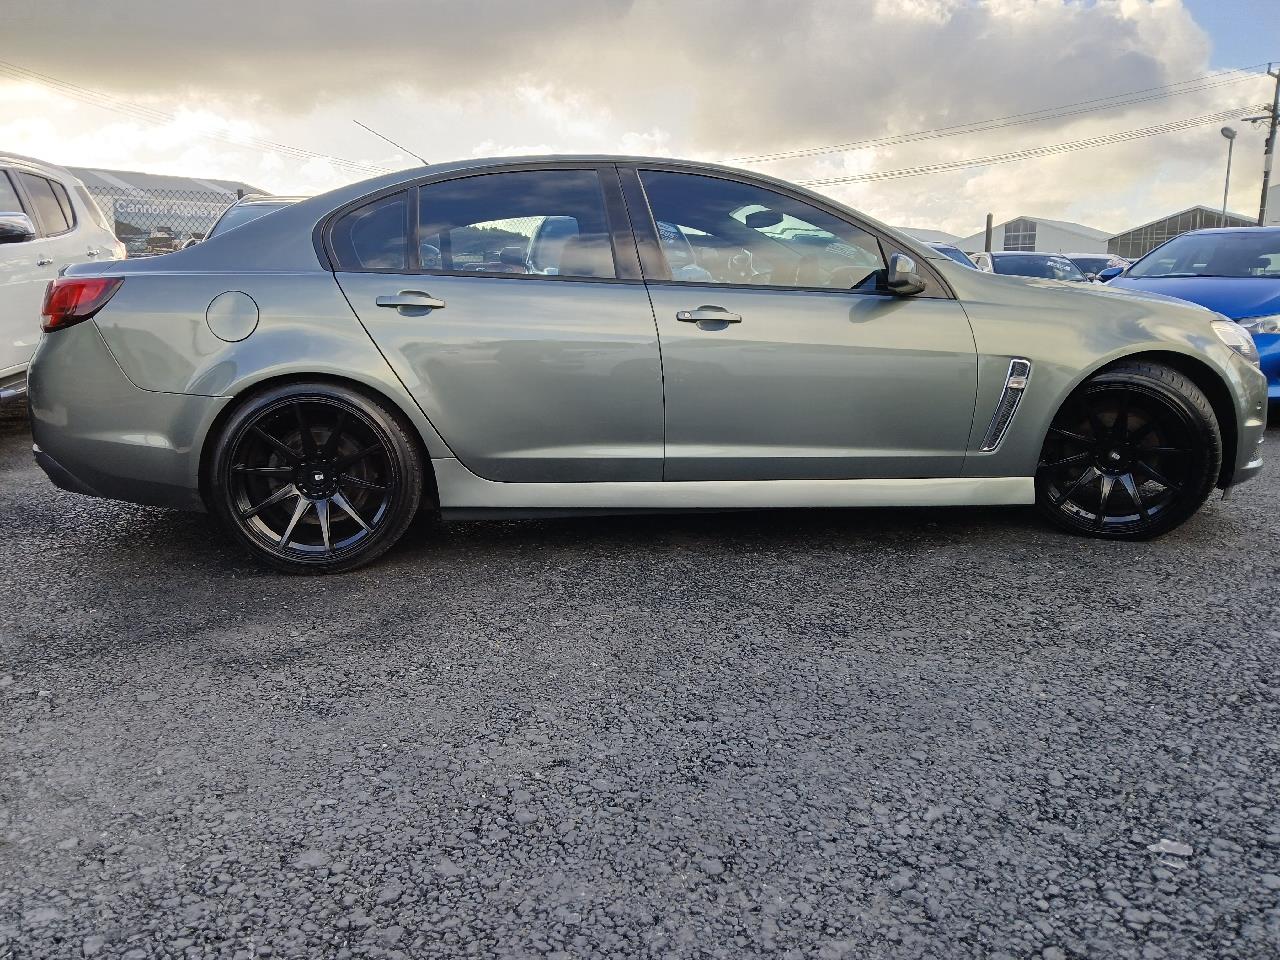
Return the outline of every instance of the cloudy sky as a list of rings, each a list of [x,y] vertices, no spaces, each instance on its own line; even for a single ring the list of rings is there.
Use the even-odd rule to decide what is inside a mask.
[[[418,162],[354,125],[358,118],[431,161],[486,155],[578,151],[655,154],[722,160],[801,151],[805,155],[739,164],[795,180],[837,180],[994,157],[1222,114],[1269,101],[1271,88],[1258,63],[1280,57],[1275,0],[452,0],[221,0],[216,4],[160,0],[0,0],[0,147],[57,163],[239,180],[279,193],[311,193]],[[1219,120],[1094,148],[888,179],[852,179],[820,189],[887,222],[967,234],[979,229],[988,210],[1000,220],[1023,214],[1072,220],[1115,231],[1194,204],[1220,205],[1225,151]],[[1263,137],[1260,127],[1231,121],[1238,129],[1231,208],[1256,215]],[[834,144],[857,144],[858,149],[820,151]]]

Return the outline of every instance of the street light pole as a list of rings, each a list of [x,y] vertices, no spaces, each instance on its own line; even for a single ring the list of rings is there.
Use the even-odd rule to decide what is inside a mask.
[[[1220,131],[1222,135],[1228,142],[1228,153],[1221,218],[1221,226],[1225,227],[1227,223],[1227,208],[1233,148],[1237,132],[1233,127],[1223,126]]]

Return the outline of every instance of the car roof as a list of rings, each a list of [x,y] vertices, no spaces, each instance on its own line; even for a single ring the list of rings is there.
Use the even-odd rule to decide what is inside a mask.
[[[25,168],[33,172],[40,172],[54,176],[66,182],[82,185],[82,181],[66,168],[48,162],[14,153],[0,152],[0,165]]]
[[[1280,233],[1280,226],[1250,226],[1248,227],[1234,227],[1206,228],[1187,232],[1184,236],[1188,234],[1230,234],[1253,235],[1260,233]]]

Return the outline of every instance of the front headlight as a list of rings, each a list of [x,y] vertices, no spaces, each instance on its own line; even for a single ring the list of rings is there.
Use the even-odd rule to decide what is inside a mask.
[[[1247,360],[1255,365],[1259,364],[1259,355],[1255,344],[1248,330],[1236,322],[1224,319],[1212,321],[1213,330],[1220,340]]]
[[[1275,315],[1245,318],[1238,321],[1239,325],[1254,335],[1261,334],[1280,334],[1280,314]]]

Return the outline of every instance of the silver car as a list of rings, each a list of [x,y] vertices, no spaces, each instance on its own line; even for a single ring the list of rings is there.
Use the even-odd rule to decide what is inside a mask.
[[[1214,488],[1239,484],[1259,471],[1267,389],[1248,333],[1204,309],[1095,286],[980,273],[829,199],[770,178],[721,167],[668,160],[589,156],[472,160],[392,174],[303,201],[183,251],[152,259],[73,268],[50,288],[30,385],[36,459],[59,487],[85,494],[212,512],[231,535],[265,562],[290,571],[350,570],[389,549],[421,508],[451,516],[744,508],[1031,504],[1066,530],[1114,539],[1144,539],[1172,529],[1194,513]]]

